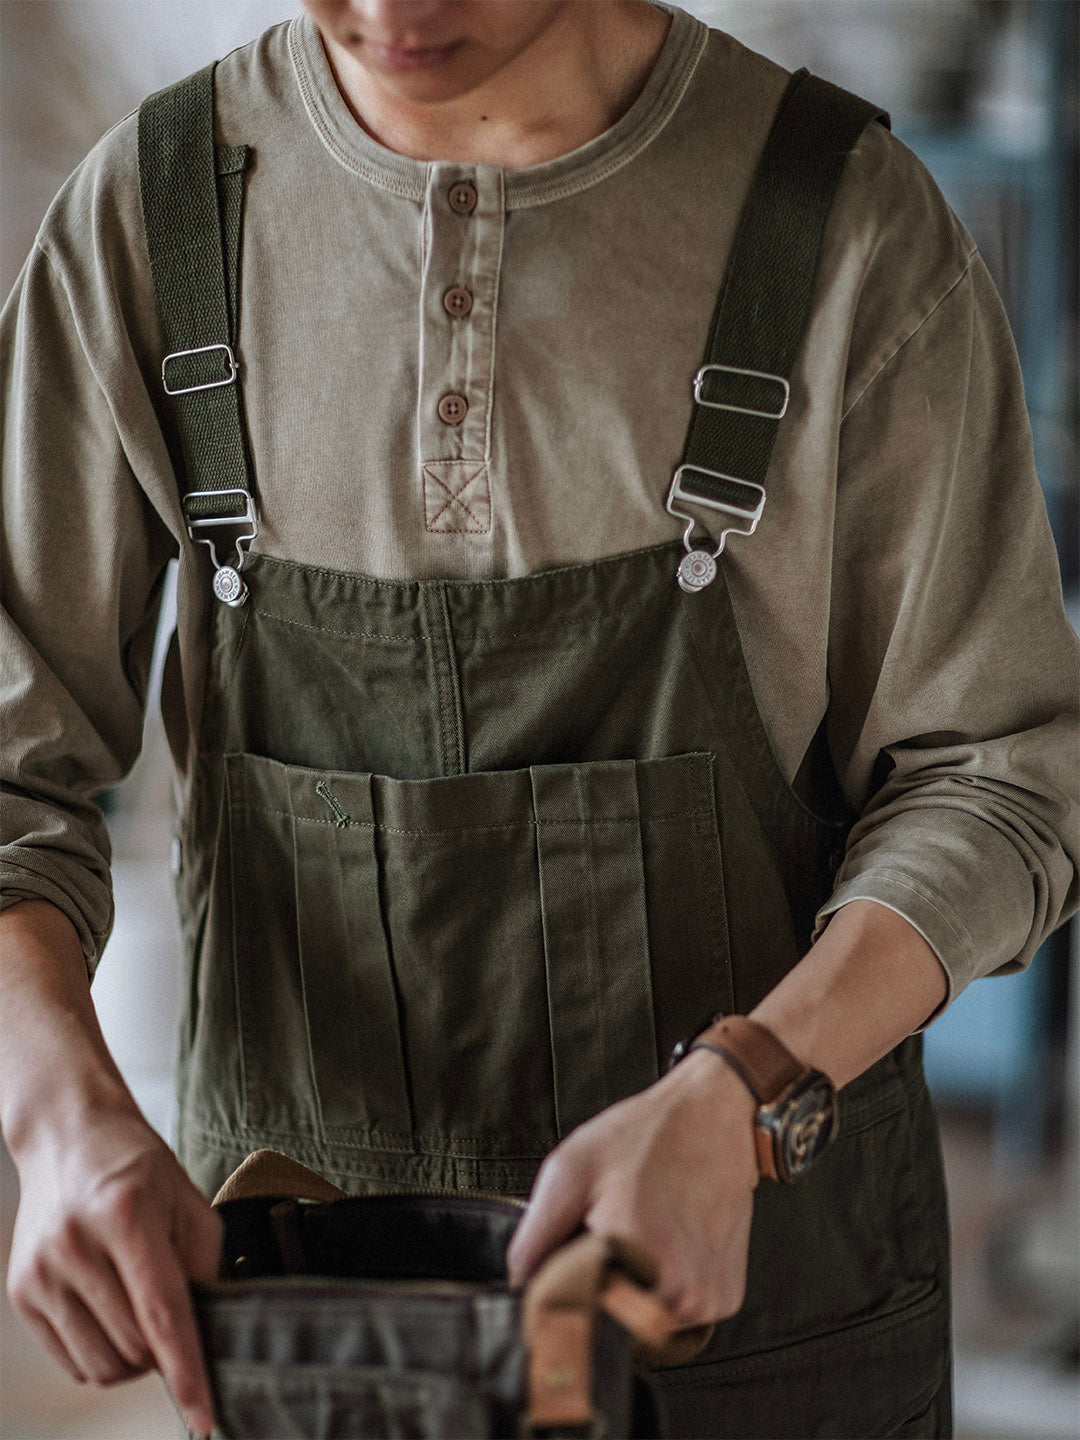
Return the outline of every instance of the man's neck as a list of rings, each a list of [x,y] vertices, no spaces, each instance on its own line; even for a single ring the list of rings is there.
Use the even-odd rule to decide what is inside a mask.
[[[646,83],[666,38],[671,16],[654,6],[635,0],[599,4],[579,2],[565,5],[545,32],[482,86],[453,100],[424,103],[403,100],[380,85],[345,48],[324,35],[323,44],[338,87],[357,122],[379,143],[410,158],[496,164],[512,170],[538,164],[576,149],[610,128],[632,105]]]

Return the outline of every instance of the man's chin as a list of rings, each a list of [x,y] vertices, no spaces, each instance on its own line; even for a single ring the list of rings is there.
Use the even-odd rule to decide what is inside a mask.
[[[437,104],[457,100],[482,86],[489,77],[477,63],[477,57],[460,46],[437,63],[412,66],[392,66],[384,64],[374,55],[357,54],[356,58],[368,76],[383,92],[403,101],[419,104]]]

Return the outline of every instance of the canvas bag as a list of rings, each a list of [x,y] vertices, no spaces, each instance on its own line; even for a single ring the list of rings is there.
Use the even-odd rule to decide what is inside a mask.
[[[296,1161],[262,1150],[246,1160],[214,1199],[226,1227],[221,1279],[193,1293],[223,1440],[263,1440],[272,1437],[475,1437],[536,1435],[657,1436],[664,1432],[654,1396],[637,1361],[684,1364],[708,1339],[709,1327],[680,1332],[652,1291],[649,1263],[607,1240],[584,1232],[550,1256],[520,1294],[509,1289],[504,1254],[525,1207],[512,1199],[464,1194],[347,1195]]]

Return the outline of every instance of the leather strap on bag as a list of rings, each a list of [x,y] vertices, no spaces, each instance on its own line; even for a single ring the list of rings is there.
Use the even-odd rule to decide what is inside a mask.
[[[597,1420],[593,1404],[593,1341],[598,1311],[603,1309],[635,1338],[641,1358],[663,1365],[683,1364],[701,1351],[712,1333],[712,1325],[679,1331],[674,1317],[652,1292],[656,1269],[646,1257],[619,1242],[586,1232],[549,1255],[526,1286],[523,1303],[523,1332],[528,1355],[528,1423],[531,1433],[563,1427],[593,1428]]]
[[[233,1201],[272,1197],[279,1200],[267,1212],[283,1274],[304,1274],[308,1266],[306,1250],[298,1228],[297,1201],[331,1203],[346,1198],[346,1192],[301,1163],[279,1152],[263,1149],[250,1154],[226,1180],[214,1197],[212,1204],[218,1205]]]

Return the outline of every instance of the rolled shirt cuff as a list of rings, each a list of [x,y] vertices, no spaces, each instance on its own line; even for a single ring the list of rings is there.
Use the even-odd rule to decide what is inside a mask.
[[[88,975],[92,978],[112,929],[114,915],[112,889],[98,877],[83,871],[77,876],[64,873],[64,867],[54,865],[35,853],[33,866],[16,862],[10,849],[0,870],[0,912],[23,900],[43,900],[53,905],[67,917],[77,932],[86,962]]]
[[[1016,972],[1028,965],[1049,927],[1034,877],[1011,842],[993,827],[950,811],[950,834],[914,823],[898,845],[896,835],[887,841],[883,831],[865,836],[843,862],[831,897],[817,914],[814,938],[820,936],[832,914],[853,900],[873,900],[900,915],[913,926],[936,953],[947,978],[947,996],[933,1020],[974,980],[988,974]]]

